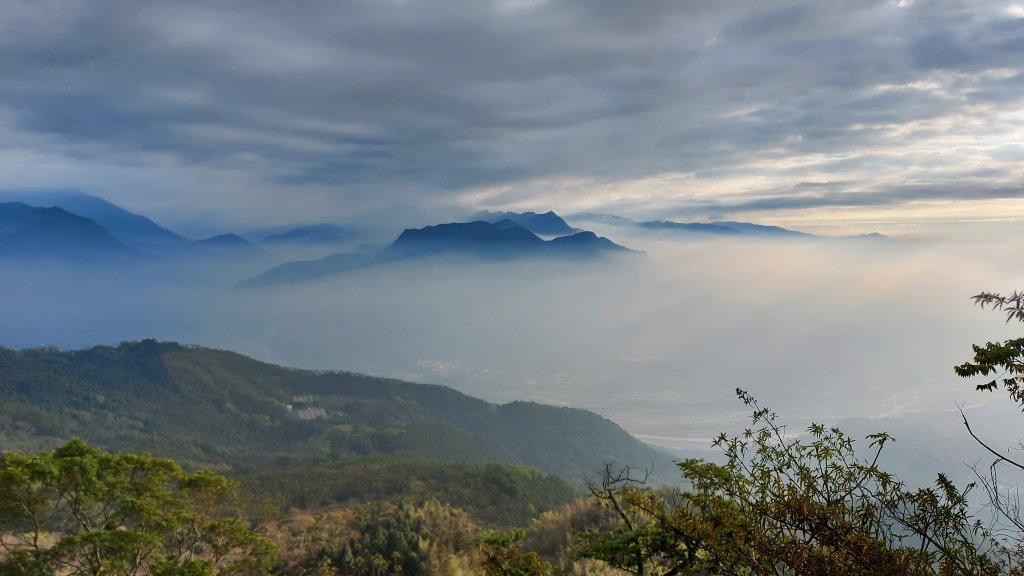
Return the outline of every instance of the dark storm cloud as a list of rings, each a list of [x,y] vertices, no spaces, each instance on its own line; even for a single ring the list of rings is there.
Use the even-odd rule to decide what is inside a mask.
[[[51,154],[76,162],[145,164],[144,154],[157,154],[183,171],[209,167],[257,176],[292,192],[305,186],[333,186],[340,197],[358,200],[357,190],[413,185],[443,198],[457,190],[548,178],[591,178],[610,184],[672,172],[697,172],[703,177],[750,172],[749,165],[809,154],[853,156],[888,153],[894,146],[959,128],[939,125],[911,135],[893,131],[912,122],[936,122],[968,114],[993,123],[1002,111],[1019,109],[1024,23],[999,2],[723,2],[493,1],[210,2],[0,1],[0,110],[9,121],[0,127],[1,149]],[[825,205],[856,200],[850,193],[821,199]],[[801,179],[780,164],[779,178]],[[96,182],[62,182],[74,186],[104,186]],[[772,204],[772,199],[753,199],[749,206]],[[887,167],[890,176],[901,168],[898,159]]]

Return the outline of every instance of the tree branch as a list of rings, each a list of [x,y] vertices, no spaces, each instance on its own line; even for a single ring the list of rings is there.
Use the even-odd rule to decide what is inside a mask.
[[[1010,459],[994,450],[982,440],[974,433],[964,412],[962,406],[957,406],[963,419],[963,422],[971,437],[980,445],[992,454],[996,456],[998,460],[996,463],[1005,462],[1021,470],[1024,470],[1024,465]]]

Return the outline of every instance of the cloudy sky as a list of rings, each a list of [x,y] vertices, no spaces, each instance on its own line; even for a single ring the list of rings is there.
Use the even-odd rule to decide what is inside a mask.
[[[343,218],[391,211],[424,215],[462,208],[553,209],[566,213],[593,211],[692,221],[722,217],[777,223],[863,223],[1024,217],[1024,4],[984,0],[732,1],[504,0],[208,1],[0,0],[0,189],[74,188],[102,196],[171,224],[220,225]]]

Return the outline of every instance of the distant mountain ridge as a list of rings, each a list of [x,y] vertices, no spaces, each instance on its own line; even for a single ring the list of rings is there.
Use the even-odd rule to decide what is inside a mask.
[[[471,252],[481,254],[496,254],[506,252],[511,255],[517,252],[540,249],[546,242],[532,232],[510,220],[502,220],[495,223],[480,221],[434,225],[416,229],[405,229],[387,250],[396,254],[409,255],[444,252]]]
[[[34,258],[70,260],[88,260],[132,257],[134,253],[97,222],[56,207],[40,208],[17,202],[2,202],[0,206],[0,256],[8,258]]]
[[[209,238],[193,241],[157,224],[148,218],[128,211],[104,199],[80,192],[58,191],[9,192],[0,192],[0,200],[17,197],[17,202],[39,209],[55,208],[92,222],[103,230],[120,246],[122,251],[129,252],[140,258],[147,257],[151,259],[168,256],[183,257],[221,254],[231,250],[235,255],[259,253],[256,246],[247,240],[235,234],[220,234]],[[43,258],[50,257],[60,257],[67,249],[58,250],[56,243],[61,231],[56,227],[50,227],[47,232],[36,237],[34,256]],[[83,239],[83,246],[88,247],[89,243]]]
[[[576,255],[592,255],[603,251],[614,252],[630,252],[632,251],[592,232],[577,232],[569,236],[562,236],[549,240],[544,240],[531,231],[511,220],[507,219],[492,223],[480,221],[465,223],[450,223],[405,230],[387,250],[402,254],[457,252],[470,253],[482,256],[506,256],[511,257],[541,255],[569,256]]]
[[[317,260],[289,262],[275,267],[260,275],[243,282],[243,286],[258,286],[278,283],[306,281],[370,266],[442,255],[462,255],[488,259],[509,259],[547,257],[592,259],[605,254],[635,252],[591,232],[582,232],[549,240],[544,240],[511,220],[502,220],[495,223],[481,221],[441,224],[403,231],[391,245],[381,251],[334,254]]]
[[[750,233],[759,235],[793,237],[814,237],[815,235],[799,231],[792,230],[777,226],[771,225],[765,225],[733,221],[717,221],[712,223],[713,225],[724,226],[737,230],[743,233]]]
[[[735,221],[715,221],[703,223],[686,223],[667,220],[639,221],[617,215],[587,212],[572,215],[570,219],[593,222],[616,226],[627,226],[651,230],[723,236],[752,236],[797,239],[826,239],[830,238],[853,239],[861,238],[876,239],[886,239],[886,236],[877,232],[852,236],[822,236],[772,225],[766,225]]]
[[[404,455],[421,460],[456,462],[499,462],[529,466],[573,481],[595,476],[605,462],[613,461],[647,467],[653,465],[667,482],[676,477],[669,457],[632,437],[615,424],[588,411],[522,402],[494,405],[442,386],[416,384],[349,373],[304,371],[267,364],[231,352],[148,340],[67,352],[50,349],[16,351],[0,347],[0,444],[9,449],[33,451],[52,448],[73,435],[113,450],[150,451],[195,465],[254,469],[283,457],[311,462],[368,454]]]
[[[255,253],[260,250],[257,246],[248,240],[235,234],[227,233],[192,242],[195,245],[209,250],[228,251],[236,253]]]
[[[742,234],[742,230],[714,223],[682,223],[670,221],[649,221],[635,223],[636,226],[652,230],[665,230],[715,234],[734,235]]]
[[[312,245],[325,244],[336,244],[350,241],[359,237],[358,233],[346,227],[332,224],[323,223],[299,226],[268,234],[263,237],[261,242],[275,244],[292,243]]]
[[[93,220],[105,228],[114,236],[127,245],[144,251],[188,248],[190,244],[189,240],[161,226],[144,216],[130,212],[101,198],[80,192],[55,191],[15,193],[10,192],[0,193],[0,199],[13,198],[30,205],[40,207],[59,207],[67,211]]]
[[[537,213],[532,211],[519,213],[515,212],[492,212],[484,210],[474,215],[472,219],[492,223],[496,223],[507,220],[515,223],[538,235],[545,236],[562,236],[571,235],[582,231],[567,224],[565,220],[552,211]]]

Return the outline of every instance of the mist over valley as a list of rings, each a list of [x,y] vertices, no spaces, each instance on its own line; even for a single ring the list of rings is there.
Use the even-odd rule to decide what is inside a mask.
[[[407,231],[382,248],[359,246],[359,234],[333,235],[329,241],[282,241],[280,234],[154,250],[152,240],[123,240],[138,256],[126,261],[9,260],[0,296],[4,301],[0,340],[11,349],[54,346],[71,349],[153,338],[237,351],[268,362],[310,369],[339,370],[445,385],[492,402],[523,400],[590,409],[621,424],[632,434],[681,456],[712,455],[709,442],[718,432],[742,430],[749,416],[733,394],[736,387],[750,391],[796,426],[851,421],[866,432],[901,430],[892,453],[897,464],[904,444],[919,458],[926,452],[945,464],[971,461],[969,442],[949,454],[949,439],[964,438],[955,406],[966,405],[970,416],[997,429],[1018,416],[995,398],[993,405],[952,374],[952,365],[964,361],[972,343],[1011,336],[1014,328],[972,306],[968,297],[980,291],[1014,285],[1019,276],[998,263],[1012,257],[1013,226],[999,223],[950,233],[937,228],[889,231],[891,238],[868,240],[810,236],[779,228],[749,227],[754,232],[727,234],[670,230],[570,218],[564,232],[579,235],[586,227],[631,249],[599,254],[574,252],[537,258],[533,252],[548,243],[503,217],[508,226],[450,224]],[[331,259],[335,255],[365,259],[365,265],[253,286],[244,283],[296,258]],[[332,224],[304,230],[352,230],[351,226]],[[504,239],[510,225],[521,231],[507,246]],[[417,249],[402,248],[418,237]],[[428,235],[442,232],[442,244]],[[400,250],[400,257],[377,257]]]

